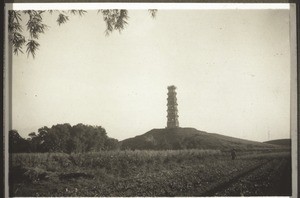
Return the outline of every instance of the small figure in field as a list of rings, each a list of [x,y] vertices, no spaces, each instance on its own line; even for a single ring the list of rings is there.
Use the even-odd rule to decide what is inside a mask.
[[[233,161],[236,157],[236,152],[234,148],[231,150],[231,155]]]

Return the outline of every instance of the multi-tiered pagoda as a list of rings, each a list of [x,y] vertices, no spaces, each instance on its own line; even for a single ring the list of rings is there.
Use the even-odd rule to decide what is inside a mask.
[[[167,119],[167,128],[177,128],[179,127],[178,116],[177,101],[176,94],[177,94],[175,90],[176,90],[176,88],[173,84],[172,86],[168,86],[168,89],[167,108],[168,106],[167,111],[168,112]]]

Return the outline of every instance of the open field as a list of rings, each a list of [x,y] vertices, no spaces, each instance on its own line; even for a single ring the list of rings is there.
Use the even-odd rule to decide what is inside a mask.
[[[93,153],[77,154],[46,153],[40,154],[12,154],[10,161],[10,196],[17,196],[201,196],[246,195],[291,195],[291,159],[289,150],[268,150],[241,152],[237,152],[237,160],[231,160],[229,152],[223,152],[219,150],[195,150],[143,151],[110,151]]]

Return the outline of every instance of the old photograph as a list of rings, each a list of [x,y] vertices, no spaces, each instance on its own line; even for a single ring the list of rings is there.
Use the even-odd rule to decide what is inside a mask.
[[[7,10],[8,64],[9,127],[8,132],[8,192],[11,197],[154,197],[267,196],[292,196],[292,137],[291,120],[292,90],[291,9],[290,4],[281,4],[269,7],[260,4],[255,7],[239,7],[235,4],[207,7],[197,4],[174,5],[134,7],[121,5],[110,6],[99,4],[98,6],[66,7],[13,7]]]

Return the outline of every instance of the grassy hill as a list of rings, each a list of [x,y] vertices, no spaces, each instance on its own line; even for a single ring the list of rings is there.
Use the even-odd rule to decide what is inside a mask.
[[[273,140],[264,142],[265,143],[275,145],[285,146],[289,146],[290,148],[291,144],[291,139],[275,139],[277,140]]]
[[[270,149],[279,147],[276,145],[258,142],[245,140],[222,135],[211,133],[209,133],[192,128],[179,128],[169,129],[165,128],[163,129],[153,129],[146,133],[142,135],[137,136],[133,138],[126,139],[120,142],[121,146],[121,149],[155,150],[174,149],[209,149],[228,150],[234,148],[240,150]]]

